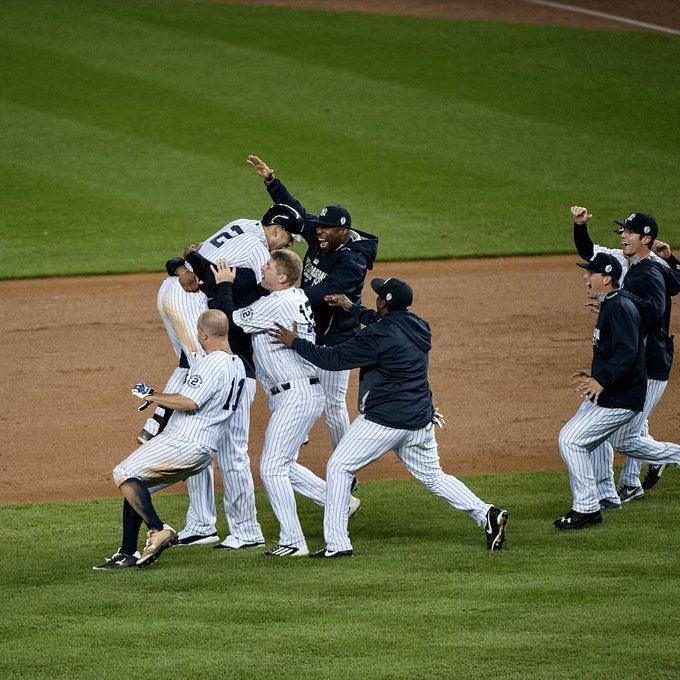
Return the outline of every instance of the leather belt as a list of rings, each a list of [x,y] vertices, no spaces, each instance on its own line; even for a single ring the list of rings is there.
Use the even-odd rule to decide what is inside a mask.
[[[292,385],[288,382],[280,385],[271,387],[270,390],[271,394],[274,395],[278,394],[284,391],[290,390]],[[308,379],[310,385],[314,385],[319,383],[319,377],[312,377]]]

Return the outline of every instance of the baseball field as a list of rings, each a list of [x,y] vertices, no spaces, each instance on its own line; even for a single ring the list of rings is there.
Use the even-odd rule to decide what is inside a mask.
[[[611,221],[641,210],[656,215],[662,239],[680,252],[680,134],[680,10],[671,1],[582,0],[574,12],[543,2],[321,1],[228,3],[191,1],[5,0],[0,23],[1,142],[0,305],[5,332],[0,493],[0,631],[0,674],[4,677],[108,677],[139,673],[167,677],[607,677],[676,677],[680,589],[677,556],[680,472],[670,468],[645,498],[606,514],[604,525],[576,533],[554,531],[551,521],[568,509],[571,495],[555,437],[579,403],[567,385],[571,371],[589,366],[592,324],[573,247],[569,206],[588,205],[594,241],[616,247]],[[258,554],[212,552],[207,546],[170,550],[151,569],[98,574],[90,569],[120,542],[120,501],[110,470],[131,451],[142,420],[128,387],[140,379],[161,387],[175,361],[154,304],[165,261],[237,216],[259,218],[271,203],[245,159],[250,152],[262,156],[310,210],[336,201],[350,208],[355,226],[380,236],[376,275],[404,277],[415,289],[414,310],[433,326],[430,385],[448,424],[438,437],[443,467],[510,514],[507,544],[502,552],[488,554],[478,528],[413,482],[391,454],[360,472],[362,511],[351,523],[354,560],[265,560]],[[657,440],[680,441],[678,368],[649,426]],[[299,458],[322,475],[329,446],[325,426],[317,424]],[[187,499],[180,484],[158,498],[159,511],[174,527],[182,527]],[[311,548],[322,546],[322,510],[303,499],[298,507]],[[266,418],[265,400],[259,393],[253,411],[251,458],[256,469]],[[267,538],[275,538],[276,522],[260,488],[257,509]],[[356,377],[349,383],[353,415]]]

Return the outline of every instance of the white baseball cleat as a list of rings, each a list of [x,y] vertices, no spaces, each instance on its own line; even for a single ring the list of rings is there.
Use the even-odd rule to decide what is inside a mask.
[[[302,557],[310,554],[306,545],[298,546],[290,546],[279,544],[273,548],[263,553],[264,556],[271,557]]]
[[[358,513],[361,507],[361,503],[360,499],[352,496],[350,500],[348,518],[352,517]]]
[[[235,550],[259,547],[264,545],[264,538],[260,541],[243,541],[235,536],[230,534],[220,543],[212,548],[214,549]]]

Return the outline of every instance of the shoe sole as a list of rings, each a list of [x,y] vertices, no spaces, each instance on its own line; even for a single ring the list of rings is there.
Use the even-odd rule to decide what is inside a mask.
[[[176,538],[176,534],[160,544],[154,552],[146,556],[142,555],[138,560],[136,566],[143,567],[153,564],[158,558],[162,552],[174,545]]]
[[[601,517],[592,518],[577,525],[565,525],[563,526],[559,525],[555,525],[558,530],[577,530],[582,529],[588,526],[597,525],[601,524],[603,522],[603,518]]]
[[[261,547],[265,545],[264,541],[257,543],[252,543],[244,544],[240,546],[236,547],[226,546],[221,543],[213,547],[213,550],[226,550],[233,551],[252,548]]]
[[[219,542],[219,538],[216,534],[215,536],[207,536],[203,538],[195,540],[189,543],[183,543],[179,540],[172,545],[175,547],[188,547],[198,545],[202,545],[214,543]]]
[[[508,515],[507,511],[503,511],[499,514],[498,521],[499,528],[498,533],[493,540],[489,549],[489,551],[501,550],[505,537],[505,530],[508,520]]]
[[[621,503],[627,503],[631,501],[642,500],[644,499],[644,493],[640,493],[626,498],[625,499],[621,499]]]

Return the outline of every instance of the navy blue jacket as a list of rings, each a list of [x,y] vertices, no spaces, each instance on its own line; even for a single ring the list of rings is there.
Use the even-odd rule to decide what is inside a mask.
[[[645,347],[641,315],[637,306],[632,297],[625,291],[619,290],[608,294],[600,301],[600,309],[593,335],[593,356],[591,374],[604,388],[597,402],[599,406],[606,408],[619,408],[642,411],[646,397],[647,377],[645,366]]]
[[[232,352],[240,357],[244,364],[247,377],[255,379],[255,371],[251,336],[236,324],[233,323],[231,316],[221,305],[217,296],[218,288],[215,283],[209,260],[196,252],[187,255],[186,261],[190,263],[194,271],[201,280],[200,288],[208,298],[208,306],[212,309],[221,309],[227,313],[229,320],[228,340]],[[230,288],[232,292],[233,304],[237,307],[246,307],[267,293],[257,284],[254,272],[248,268],[236,268],[236,277]]]
[[[366,419],[387,427],[410,430],[420,429],[432,422],[434,411],[428,379],[428,354],[431,348],[431,331],[426,321],[409,311],[393,311],[382,318],[357,304],[356,313],[367,326],[350,339],[332,347],[315,345],[299,338],[294,341],[293,349],[311,363],[325,370],[345,370],[360,367],[359,410],[365,414]]]
[[[301,233],[309,246],[304,258],[301,287],[309,299],[315,319],[317,334],[316,343],[331,346],[343,342],[353,336],[359,329],[358,312],[353,308],[349,313],[338,307],[329,307],[324,300],[324,295],[338,293],[346,295],[354,304],[360,302],[362,289],[367,271],[372,268],[377,254],[378,240],[376,236],[354,229],[350,230],[350,240],[332,252],[325,253],[320,249],[316,231],[316,215],[309,213],[279,180],[275,180],[266,187],[273,201],[289,205],[299,211],[304,218],[304,225]]]
[[[622,288],[631,293],[642,315],[645,335],[647,339],[646,350],[646,362],[648,379],[668,381],[673,361],[673,336],[669,335],[672,297],[680,292],[680,272],[648,258],[631,265],[623,279]],[[594,254],[593,244],[588,234],[586,225],[574,225],[574,240],[579,254],[583,259],[590,260]]]

